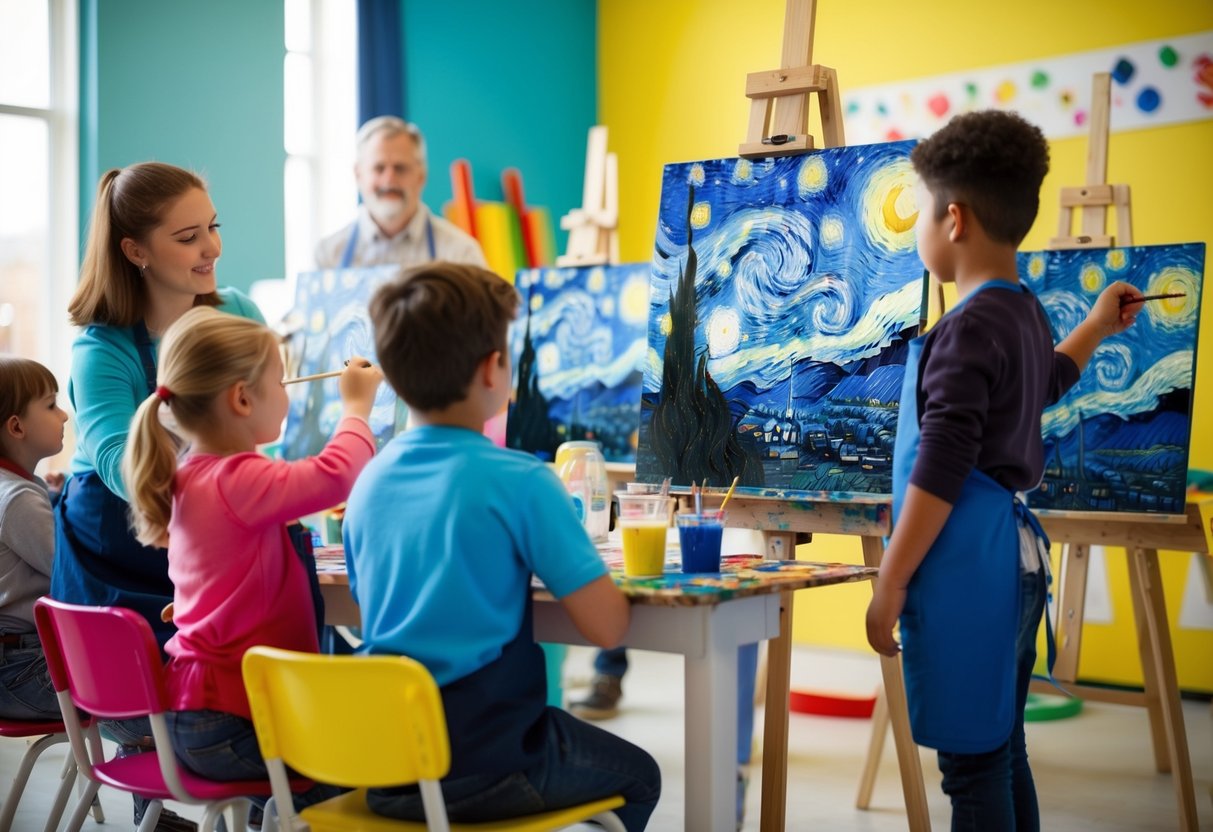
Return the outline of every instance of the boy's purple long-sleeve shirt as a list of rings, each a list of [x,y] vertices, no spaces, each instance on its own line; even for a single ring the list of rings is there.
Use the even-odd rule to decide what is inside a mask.
[[[993,287],[975,294],[945,317],[927,334],[921,362],[918,401],[921,442],[909,482],[950,503],[955,503],[974,466],[1010,490],[1019,491],[1036,487],[1043,472],[1042,409],[1058,400],[1078,379],[1080,370],[1071,358],[1055,350],[1048,319],[1036,297],[1022,287],[1015,291]]]

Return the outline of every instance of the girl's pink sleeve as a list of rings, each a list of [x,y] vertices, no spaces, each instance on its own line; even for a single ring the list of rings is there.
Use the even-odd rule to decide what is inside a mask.
[[[239,454],[227,459],[216,477],[219,494],[233,515],[251,527],[289,522],[302,516],[333,507],[346,500],[358,475],[375,454],[374,437],[367,422],[357,417],[345,417],[338,425],[333,436],[319,454],[297,461],[272,460],[257,454]]]

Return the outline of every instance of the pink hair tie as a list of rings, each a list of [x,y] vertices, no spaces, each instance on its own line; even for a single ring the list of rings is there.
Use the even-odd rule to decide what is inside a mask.
[[[164,385],[160,385],[155,389],[155,394],[163,403],[168,403],[173,396],[172,392]]]

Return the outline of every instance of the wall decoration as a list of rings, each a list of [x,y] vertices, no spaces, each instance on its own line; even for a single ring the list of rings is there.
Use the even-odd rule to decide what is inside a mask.
[[[1180,294],[1184,296],[1146,302],[1132,328],[1101,343],[1076,386],[1044,414],[1045,470],[1041,485],[1028,496],[1032,508],[1063,510],[1182,513],[1184,509],[1200,303],[1205,251],[1204,243],[1020,253],[1020,278],[1035,292],[1050,318],[1056,342],[1065,338],[1085,317],[1102,288],[1114,281],[1126,281],[1145,295]]]
[[[642,370],[646,348],[650,263],[639,264],[572,268],[541,268],[519,271],[514,282],[522,297],[522,310],[509,335],[515,370],[515,394],[507,424],[506,444],[552,461],[557,446],[564,441],[592,439],[599,442],[608,462],[634,462]]]
[[[990,108],[1014,110],[1040,127],[1049,139],[1086,135],[1093,74],[1106,71],[1113,77],[1110,123],[1112,132],[1213,118],[1213,31],[963,72],[850,90],[843,97],[845,132],[851,142],[872,142],[926,137],[959,113]]]
[[[340,370],[351,356],[360,355],[375,362],[373,334],[368,311],[369,300],[377,287],[400,273],[397,266],[374,267],[301,273],[297,278],[295,308],[291,317],[298,317],[299,327],[288,347],[288,374],[293,377]],[[342,411],[337,377],[289,385],[289,407],[282,442],[282,455],[289,460],[317,454],[332,435]],[[406,410],[386,381],[379,388],[369,422],[381,448],[405,424]]]
[[[637,478],[651,483],[670,475],[675,485],[727,486],[739,474],[739,492],[753,496],[786,496],[788,491],[881,494],[891,492],[890,467],[908,338],[916,336],[924,313],[925,271],[916,251],[914,226],[917,215],[909,155],[913,142],[822,149],[805,155],[763,160],[725,159],[665,166],[654,257],[637,465]]]

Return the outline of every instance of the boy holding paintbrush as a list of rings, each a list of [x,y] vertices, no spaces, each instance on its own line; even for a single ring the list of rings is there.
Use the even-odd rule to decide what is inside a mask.
[[[1016,250],[1037,216],[1040,183],[1048,169],[1048,148],[1039,130],[1014,114],[990,111],[961,115],[914,149],[911,160],[919,176],[917,246],[925,265],[943,282],[955,282],[959,302],[925,336],[912,342],[903,385],[893,467],[893,529],[867,616],[868,640],[876,651],[892,657],[902,650],[911,725],[916,743],[937,748],[944,789],[953,803],[953,830],[1039,830],[1039,814],[1025,747],[1023,714],[1047,580],[1048,540],[1015,493],[1035,487],[1043,473],[1042,410],[1072,386],[1102,339],[1128,328],[1142,307],[1138,292],[1126,283],[1109,284],[1094,301],[1086,318],[1055,350],[1043,308],[1016,276]],[[891,634],[900,616],[901,644]]]
[[[660,794],[660,771],[649,753],[547,704],[543,653],[533,639],[530,596],[532,575],[538,576],[587,639],[606,648],[620,643],[630,620],[629,604],[612,581],[575,512],[571,498],[553,471],[529,454],[497,447],[481,433],[484,421],[501,410],[511,392],[512,374],[505,334],[519,304],[515,288],[490,272],[475,266],[437,263],[410,271],[378,290],[370,305],[377,354],[386,378],[409,407],[409,430],[393,439],[363,473],[348,500],[343,532],[351,589],[361,611],[365,649],[372,653],[405,654],[425,664],[440,685],[451,741],[451,770],[442,787],[451,820],[468,823],[532,814],[620,794],[626,803],[614,811],[630,832],[644,828]],[[425,817],[417,787],[371,789],[367,805],[380,814],[412,821]]]

